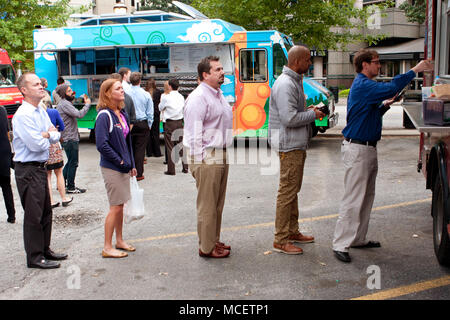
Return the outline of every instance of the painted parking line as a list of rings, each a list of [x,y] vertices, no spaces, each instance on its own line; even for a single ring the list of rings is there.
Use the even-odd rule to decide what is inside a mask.
[[[444,277],[435,279],[421,282],[396,288],[383,291],[372,294],[351,299],[352,300],[384,300],[399,297],[406,295],[420,292],[432,289],[446,286],[450,286],[450,276],[446,276]]]
[[[179,238],[191,236],[196,236],[198,232],[194,232],[176,233],[139,239],[127,240],[127,242],[131,242],[136,243],[175,238]],[[372,211],[380,211],[384,210],[391,209],[413,205],[427,202],[431,202],[431,198],[422,199],[413,201],[403,202],[390,205],[382,206],[373,208]],[[274,222],[263,223],[250,225],[238,226],[222,228],[220,232],[235,231],[253,229],[258,228],[262,228],[274,226]],[[299,219],[299,223],[305,223],[336,218],[340,215],[338,214],[330,214],[332,215],[327,215],[309,218]]]

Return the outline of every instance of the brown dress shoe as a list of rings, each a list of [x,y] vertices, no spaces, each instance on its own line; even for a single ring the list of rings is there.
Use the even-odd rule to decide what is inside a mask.
[[[231,250],[231,246],[227,245],[226,244],[221,242],[217,242],[216,245],[216,246],[227,250]]]
[[[303,253],[303,250],[300,248],[296,247],[293,243],[289,242],[283,245],[275,243],[273,244],[274,250],[275,251],[283,253],[292,255],[301,254]]]
[[[208,254],[204,253],[199,249],[199,256],[203,257],[214,258],[224,258],[229,256],[230,252],[230,251],[216,246],[211,253]]]
[[[310,243],[314,242],[314,237],[310,236],[306,236],[300,233],[298,234],[289,236],[288,240],[293,242],[302,243]]]

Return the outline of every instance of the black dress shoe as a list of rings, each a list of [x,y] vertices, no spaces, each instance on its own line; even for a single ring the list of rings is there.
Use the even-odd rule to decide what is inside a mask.
[[[362,249],[365,248],[377,248],[381,247],[381,246],[380,242],[376,241],[368,241],[368,243],[364,245],[356,246],[352,246],[352,248]]]
[[[351,262],[351,258],[348,252],[344,252],[338,251],[333,250],[334,253],[337,259],[341,261],[346,262],[346,263]]]
[[[7,221],[9,223],[14,224],[16,220],[15,218],[8,218]]]
[[[51,250],[48,250],[44,255],[45,258],[49,260],[63,260],[67,259],[68,255],[66,254],[60,254],[56,253]]]
[[[73,200],[74,199],[73,196],[70,200],[66,201],[62,201],[62,205],[63,207],[67,207]]]
[[[167,175],[175,175],[175,173],[171,173],[167,171],[165,171],[164,174]]]
[[[57,207],[61,204],[58,202],[56,203],[51,205],[51,207],[52,209]]]
[[[188,173],[188,169],[182,169],[182,173]]]
[[[53,261],[50,261],[46,259],[43,259],[39,261],[34,263],[28,263],[28,268],[33,268],[48,269],[52,269],[59,268],[61,264]]]

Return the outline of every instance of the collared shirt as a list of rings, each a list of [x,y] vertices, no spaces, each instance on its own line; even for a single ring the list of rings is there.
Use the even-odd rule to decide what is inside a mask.
[[[131,86],[127,81],[123,80],[122,82],[122,86],[125,92],[129,94],[129,92],[131,88]]]
[[[183,145],[189,148],[190,155],[194,157],[196,161],[200,161],[204,159],[206,148],[222,148],[227,146],[232,140],[232,135],[233,117],[232,108],[226,100],[221,90],[216,90],[207,84],[202,82],[187,98],[184,110],[184,130]]]
[[[134,104],[136,117],[136,121],[147,120],[149,128],[151,128],[153,121],[154,112],[152,99],[149,93],[142,88],[138,85],[132,86],[128,94],[130,95],[132,99]]]
[[[383,100],[391,98],[405,87],[415,76],[415,72],[411,70],[406,73],[394,77],[392,81],[387,83],[379,82],[370,79],[362,73],[358,74],[351,87],[347,104],[347,124],[342,132],[345,138],[352,139],[356,139],[364,141],[377,141],[381,139],[382,121],[382,116],[384,112],[382,105]]]
[[[41,134],[43,132],[47,132],[49,128],[54,126],[53,125],[47,113],[42,107],[36,107],[25,101],[24,101],[15,114],[12,121],[13,131],[13,146],[15,154],[14,161],[23,162],[35,161],[44,162],[48,160],[50,143],[51,144],[58,142],[60,138],[60,133],[56,131],[49,132],[50,138],[43,138]]]
[[[163,111],[163,119],[164,123],[167,119],[174,120],[178,120],[183,119],[183,111],[185,100],[183,96],[177,91],[173,90],[168,94],[163,94],[160,101],[159,106],[159,110]]]

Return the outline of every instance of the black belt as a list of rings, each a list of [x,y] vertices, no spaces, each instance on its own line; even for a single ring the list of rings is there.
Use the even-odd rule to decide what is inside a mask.
[[[345,138],[345,140],[351,143],[353,143],[363,145],[371,146],[376,147],[377,143],[377,141],[365,141],[354,139]]]
[[[24,165],[33,166],[41,168],[46,168],[47,164],[47,162],[29,161],[31,162],[14,162],[17,164]]]

